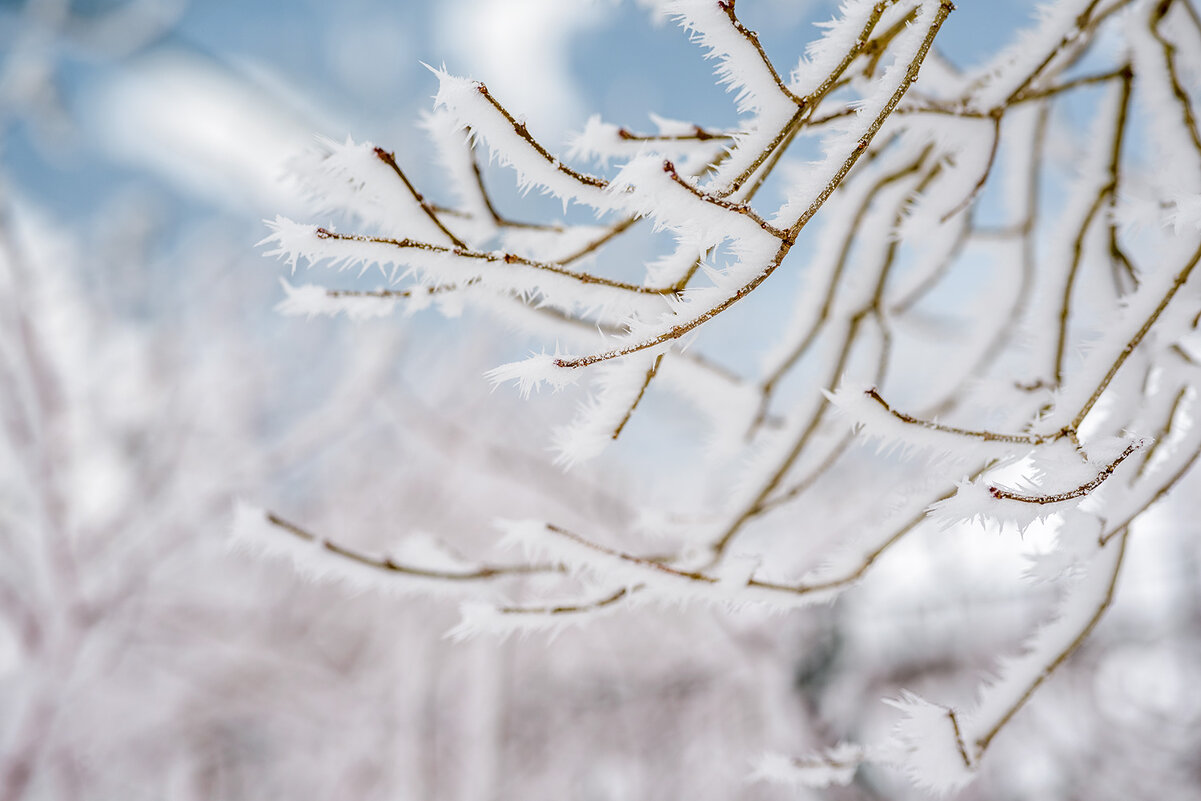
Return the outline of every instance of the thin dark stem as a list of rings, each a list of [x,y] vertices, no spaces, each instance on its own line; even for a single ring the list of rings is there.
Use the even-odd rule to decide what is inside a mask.
[[[1009,96],[1006,100],[1006,105],[1010,104],[1023,95],[1043,73],[1056,58],[1068,50],[1069,46],[1087,29],[1094,11],[1099,4],[1101,0],[1092,0],[1076,19],[1073,29],[1062,37],[1060,41],[1053,47],[1049,49],[1042,61],[1033,71],[1028,74],[1022,82]]]
[[[988,154],[984,170],[972,189],[962,201],[941,217],[940,222],[945,223],[971,205],[980,194],[987,182],[994,166],[1001,138],[1002,120],[1002,114],[998,112],[992,115],[993,130]]]
[[[712,132],[697,125],[693,127],[693,132],[688,134],[639,134],[632,132],[626,128],[622,127],[617,130],[617,136],[625,141],[649,142],[714,141],[724,141],[732,139],[737,133],[731,132]]]
[[[561,232],[566,229],[560,224],[544,224],[512,220],[502,216],[495,207],[485,183],[482,169],[477,156],[475,143],[469,139],[467,146],[474,179],[482,202],[494,225],[505,228],[551,231]]]
[[[1014,434],[1000,433],[984,430],[974,430],[945,425],[912,416],[894,409],[880,394],[875,387],[865,390],[865,394],[873,400],[892,416],[904,423],[931,430],[989,442],[995,442],[1035,446],[1056,440],[1066,435],[1066,430],[1047,435],[1041,434]]]
[[[338,233],[324,228],[317,228],[315,234],[319,239],[373,243],[389,245],[399,249],[411,249],[440,254],[446,254],[457,258],[495,263],[516,264],[572,279],[584,284],[603,286],[639,294],[660,295],[675,295],[674,288],[658,288],[642,286],[567,269],[555,263],[537,261],[514,254],[476,251],[464,248],[450,248],[412,239],[397,239]]]
[[[1112,603],[1118,579],[1124,560],[1129,530],[1123,529],[1112,574],[1103,597],[1096,610],[1079,633],[1034,679],[1016,701],[985,734],[976,741],[978,755],[983,755],[995,737],[1032,696],[1037,689],[1087,640]]]
[[[1151,34],[1160,44],[1163,50],[1165,64],[1173,94],[1181,110],[1182,124],[1191,140],[1195,150],[1201,155],[1201,137],[1188,93],[1184,89],[1175,64],[1174,56],[1176,47],[1159,32],[1159,24],[1173,4],[1173,0],[1161,0],[1152,13],[1149,24]]]
[[[1070,426],[1073,430],[1077,430],[1099,400],[1116,374],[1150,331],[1182,286],[1186,283],[1201,257],[1201,246],[1199,246],[1182,269],[1178,273],[1169,290],[1133,337],[1126,344],[1092,394],[1074,418]]]
[[[790,233],[775,227],[762,218],[747,203],[737,203],[726,200],[719,195],[707,192],[698,188],[681,177],[670,160],[664,160],[663,169],[676,184],[684,188],[701,201],[747,217],[753,221],[764,231],[775,238],[783,241],[790,237]]]
[[[1112,208],[1118,185],[1122,150],[1132,90],[1132,73],[1127,69],[1123,74],[1122,89],[1111,147],[1108,169],[1109,181],[1100,190],[1082,221],[1073,245],[1072,258],[1063,294],[1054,367],[1054,378],[1057,386],[1063,383],[1063,367],[1073,291],[1083,257],[1086,236],[1094,220],[1101,211],[1107,200]],[[1111,249],[1117,249],[1116,237],[1112,222],[1110,222]]]
[[[718,0],[718,5],[726,14],[736,32],[749,42],[758,54],[765,68],[770,74],[776,86],[783,96],[797,105],[803,105],[803,101],[793,93],[783,81],[762,46],[756,33],[746,28],[736,15],[735,10],[735,0]]]
[[[612,225],[608,231],[579,249],[559,260],[558,263],[564,265],[575,262],[597,251],[603,246],[626,231],[641,219],[637,217],[627,217]]]
[[[567,166],[554,156],[530,134],[525,124],[519,121],[492,95],[484,84],[476,82],[475,86],[477,90],[486,100],[508,123],[516,135],[524,141],[555,170],[581,184],[596,189],[605,189],[609,183],[598,177],[579,172]]]
[[[657,373],[663,358],[663,354],[659,354],[655,359],[652,365],[647,371],[644,379],[636,396],[611,434],[611,439],[615,440],[619,438],[622,432],[640,403],[647,389]]]
[[[1114,460],[1105,466],[1094,479],[1066,492],[1048,495],[1029,495],[1013,492],[994,485],[987,489],[994,498],[1011,500],[1025,503],[1041,505],[1052,504],[1083,497],[1091,493],[1109,478],[1120,464],[1144,444],[1140,441],[1131,444]]]
[[[267,522],[285,532],[306,542],[314,543],[330,553],[361,565],[394,574],[451,581],[475,581],[526,575],[564,572],[562,566],[550,564],[527,564],[500,566],[486,566],[459,572],[420,568],[400,563],[387,556],[374,556],[323,538],[296,524],[288,521],[273,513],[267,512],[264,517]]]
[[[1175,395],[1165,421],[1157,435],[1144,450],[1137,471],[1131,479],[1132,484],[1143,477],[1154,455],[1162,444],[1173,434],[1173,427],[1181,407],[1189,392],[1188,385],[1181,387]]]
[[[547,523],[545,527],[549,531],[572,541],[596,552],[653,570],[677,577],[709,584],[715,584],[718,579],[693,571],[681,570],[666,564],[661,560],[636,556],[595,543],[559,526]]]
[[[826,185],[820,194],[792,225],[790,230],[794,236],[812,219],[858,161],[866,152],[885,121],[895,109],[911,85],[916,81],[922,64],[940,28],[954,6],[948,0],[944,0],[940,5],[933,21],[916,54],[907,67],[905,78],[889,98],[885,105],[868,126],[863,135],[834,176]]]
[[[395,160],[394,154],[388,152],[377,146],[374,150],[376,156],[387,165],[402,182],[408,191],[426,215],[434,224],[451,242],[456,247],[466,249],[467,245],[446,227],[433,207],[414,186]]]
[[[616,604],[632,592],[636,591],[638,587],[632,588],[623,588],[598,600],[569,604],[560,604],[536,607],[502,606],[498,607],[497,611],[503,614],[518,615],[561,615],[585,613]]]

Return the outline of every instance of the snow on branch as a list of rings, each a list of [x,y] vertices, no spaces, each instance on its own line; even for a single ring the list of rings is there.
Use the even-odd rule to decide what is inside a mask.
[[[425,536],[397,545],[396,552],[411,555],[413,562],[391,554],[373,555],[321,537],[272,513],[242,503],[236,507],[230,531],[230,544],[235,550],[290,561],[300,575],[315,581],[328,581],[342,584],[355,591],[380,590],[387,592],[454,592],[456,587],[466,583],[488,582],[516,576],[562,572],[562,567],[556,564],[483,565],[464,562]]]
[[[973,430],[918,418],[893,408],[874,386],[843,384],[834,393],[827,393],[827,398],[840,415],[846,418],[858,434],[866,440],[876,442],[881,451],[895,449],[924,452],[935,458],[961,461],[1002,460],[1020,456],[1038,446],[1055,440],[1061,435],[997,432],[986,430]]]
[[[1076,43],[1087,40],[1086,31],[1098,21],[1098,10],[1103,4],[1098,0],[1068,0],[1061,2],[1039,6],[1037,23],[1018,35],[1010,45],[979,69],[979,86],[973,93],[971,103],[973,108],[986,112],[1016,98],[1021,92],[1038,83],[1055,61],[1071,53]]]
[[[831,132],[823,141],[828,155],[820,162],[811,166],[808,178],[791,194],[788,202],[777,213],[772,223],[796,231],[809,222],[866,151],[885,122],[917,78],[922,64],[951,8],[949,3],[925,0],[918,11],[918,22],[897,37],[892,49],[896,54],[868,95],[860,100],[854,116]]]
[[[773,106],[792,106],[801,100],[785,85],[760,43],[757,34],[744,26],[735,14],[735,0],[664,0],[658,4],[661,12],[676,19],[680,25],[691,32],[695,41],[705,48],[706,57],[717,60],[718,82],[736,93],[736,105],[740,113],[758,114]]]
[[[652,113],[650,117],[657,127],[657,134],[637,133],[615,124],[604,122],[598,114],[590,117],[585,126],[571,141],[568,158],[597,161],[605,165],[617,158],[631,158],[644,152],[649,148],[667,158],[684,159],[687,163],[685,170],[690,172],[694,166],[693,161],[700,160],[695,166],[703,166],[715,159],[721,146],[732,140],[734,133],[710,130],[695,124],[664,118]]]
[[[568,310],[606,308],[616,305],[628,294],[640,296],[639,307],[648,310],[664,307],[672,291],[618,281],[508,253],[441,246],[414,239],[395,239],[339,233],[323,227],[302,225],[280,216],[269,224],[274,233],[262,243],[276,245],[267,255],[280,257],[294,268],[301,258],[313,267],[325,263],[338,271],[358,266],[364,271],[375,265],[383,275],[394,278],[414,271],[424,280],[445,284],[474,285],[520,296],[538,298],[541,302]]]
[[[571,199],[588,204],[601,211],[609,209],[609,196],[605,193],[606,183],[603,179],[579,172],[564,164],[534,138],[522,120],[512,115],[489,91],[484,84],[453,75],[444,70],[428,67],[439,79],[439,87],[435,99],[435,109],[445,109],[457,122],[459,127],[469,130],[473,137],[486,143],[493,157],[516,171],[518,184],[523,190],[537,188],[561,198],[565,204]]]

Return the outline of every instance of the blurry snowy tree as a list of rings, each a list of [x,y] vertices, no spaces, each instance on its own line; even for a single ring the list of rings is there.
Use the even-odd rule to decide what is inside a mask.
[[[432,798],[479,797],[476,781],[446,767],[445,750],[487,761],[495,747],[479,726],[495,661],[441,642],[437,608],[412,603],[403,611],[296,585],[290,572],[230,558],[222,537],[235,491],[286,497],[313,518],[329,507],[294,500],[317,482],[370,519],[401,505],[419,522],[423,500],[438,497],[438,480],[414,475],[407,493],[384,494],[380,468],[401,453],[437,454],[447,465],[488,463],[482,440],[447,423],[447,416],[472,414],[469,398],[436,414],[402,392],[395,367],[405,337],[390,325],[348,359],[331,329],[291,332],[289,345],[306,351],[304,364],[281,365],[260,321],[264,298],[248,280],[230,280],[249,255],[227,221],[189,220],[182,232],[169,230],[154,190],[129,191],[73,220],[39,205],[6,162],[0,174],[0,799],[59,799]],[[61,84],[73,58],[100,65],[154,39],[174,3],[137,0],[80,13],[77,4],[33,1],[18,9],[0,5],[0,153],[9,158],[24,131],[51,158],[70,162],[86,134]],[[465,509],[455,523],[478,527],[483,521]],[[507,446],[508,476],[523,478]],[[347,430],[344,415],[359,420],[359,431]],[[387,415],[380,414],[380,397],[391,398]],[[533,474],[551,489],[554,477]]]
[[[326,141],[297,166],[306,194],[349,222],[346,228],[274,220],[269,246],[289,263],[379,270],[386,281],[374,289],[285,284],[284,313],[368,318],[434,306],[451,316],[475,309],[500,318],[537,341],[535,354],[490,371],[494,383],[586,394],[572,419],[549,436],[562,468],[621,489],[623,501],[598,510],[568,479],[544,488],[551,504],[534,519],[496,521],[498,553],[485,559],[426,541],[371,552],[272,512],[242,508],[234,535],[246,549],[289,556],[303,573],[408,592],[466,595],[454,639],[638,620],[640,633],[673,628],[680,604],[737,608],[736,648],[778,661],[779,613],[807,606],[830,625],[810,630],[797,680],[810,721],[753,738],[800,756],[762,755],[753,773],[768,782],[899,794],[894,781],[864,763],[898,769],[918,787],[943,793],[967,786],[998,750],[1014,769],[989,776],[995,792],[1121,797],[1122,783],[1087,761],[1118,755],[1163,798],[1196,791],[1196,728],[1157,762],[1108,719],[1122,667],[1103,664],[1086,699],[1059,698],[1039,723],[1054,756],[1032,755],[1008,729],[1035,719],[1040,686],[1079,662],[1143,539],[1187,554],[1185,586],[1196,581],[1196,522],[1170,513],[1200,449],[1198,289],[1190,278],[1201,256],[1201,141],[1195,111],[1201,67],[1201,18],[1189,1],[1063,0],[1043,8],[1035,24],[983,65],[961,70],[940,54],[940,30],[954,8],[948,0],[848,1],[789,71],[778,68],[729,0],[645,0],[657,14],[675,19],[716,62],[718,79],[735,93],[739,120],[731,129],[658,118],[649,134],[593,118],[563,156],[548,151],[519,115],[483,84],[439,69],[435,109],[426,121],[456,202],[434,202],[407,176],[408,157],[368,143]],[[562,217],[534,222],[495,200],[484,159],[513,168],[518,186],[562,200]],[[944,629],[888,617],[892,584],[942,608],[973,604]],[[1164,710],[1185,732],[1198,714],[1169,688]],[[448,505],[481,503],[471,486],[446,477]],[[1157,681],[1179,689],[1190,675],[1173,656]],[[987,607],[1005,596],[1023,611],[999,624]],[[586,465],[618,439],[628,442],[591,474]],[[1197,599],[1171,613],[1196,631]],[[824,607],[844,593],[857,614],[835,615]],[[895,719],[870,708],[873,693],[888,695]],[[724,750],[721,759],[741,766],[755,756]],[[779,298],[793,280],[795,300]]]

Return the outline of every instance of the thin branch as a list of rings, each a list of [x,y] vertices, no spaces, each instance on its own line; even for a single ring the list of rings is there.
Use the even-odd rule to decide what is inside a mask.
[[[1112,574],[1103,597],[1096,610],[1076,637],[1037,675],[1018,699],[1000,718],[993,727],[976,741],[978,755],[983,755],[995,737],[1030,698],[1046,679],[1050,677],[1088,638],[1112,603],[1117,582],[1124,560],[1129,529],[1123,529],[1120,540]]]
[[[967,769],[972,770],[976,769],[974,765],[963,737],[957,714],[953,709],[948,707],[946,711],[954,733],[957,747],[960,757]]]
[[[874,78],[880,62],[892,41],[912,24],[915,19],[917,8],[913,7],[899,18],[888,29],[873,37],[864,45],[861,54],[866,58],[867,63],[861,71],[863,77],[869,79]],[[887,4],[876,4],[880,7]],[[861,36],[859,41],[864,41]]]
[[[332,232],[324,228],[317,228],[316,233],[317,238],[391,245],[399,249],[414,249],[428,252],[451,255],[459,258],[494,263],[517,264],[572,279],[584,284],[603,286],[635,293],[666,296],[677,294],[673,288],[659,288],[643,286],[610,279],[584,272],[569,270],[556,263],[536,261],[516,254],[485,252],[462,248],[450,248],[412,239],[397,239]]]
[[[800,595],[805,595],[847,587],[862,578],[885,552],[928,518],[924,510],[891,534],[886,540],[866,554],[856,567],[839,577],[809,584],[802,583],[794,585],[782,584],[758,580],[753,578],[748,582],[748,586]],[[951,497],[953,492],[942,496],[939,500]]]
[[[1151,16],[1149,24],[1151,34],[1160,44],[1163,50],[1165,63],[1173,93],[1181,109],[1182,123],[1193,144],[1195,150],[1201,153],[1201,136],[1188,94],[1181,83],[1174,59],[1175,45],[1165,38],[1159,30],[1159,24],[1173,4],[1171,0],[1162,0],[1156,6]]]
[[[564,230],[563,226],[558,224],[548,225],[510,220],[499,213],[492,201],[483,178],[483,172],[477,155],[474,141],[469,140],[467,145],[471,167],[482,202],[491,219],[496,226],[502,227],[541,230],[560,231]]]
[[[673,576],[703,583],[712,584],[717,583],[718,579],[698,572],[682,570],[670,566],[661,559],[654,559],[636,556],[598,544],[554,524],[546,523],[545,527],[549,531],[599,553]]]
[[[1128,64],[1109,72],[1085,76],[1071,80],[1042,89],[1023,92],[1006,105],[1011,106],[1037,100],[1045,99],[1073,91],[1079,88],[1098,84],[1120,79],[1128,79],[1132,73]]]
[[[1071,44],[1079,38],[1088,27],[1094,11],[1099,4],[1101,0],[1093,0],[1078,16],[1072,29],[1061,37],[1060,41],[1050,48],[1040,64],[1033,71],[1027,75],[1020,85],[1006,98],[1005,105],[1010,104],[1023,95],[1056,58],[1066,51]]]
[[[340,289],[328,288],[324,290],[327,297],[334,298],[367,298],[390,299],[405,299],[427,295],[441,294],[459,289],[459,285],[437,285],[421,287],[415,289],[395,290],[386,289],[364,290]],[[465,283],[475,283],[473,280]]]
[[[1193,443],[1193,449],[1171,476],[1158,487],[1156,491],[1138,508],[1129,514],[1119,523],[1111,527],[1109,531],[1099,537],[1100,544],[1104,546],[1109,540],[1125,531],[1134,521],[1151,507],[1164,499],[1171,490],[1191,471],[1201,454],[1201,441]]]
[[[387,165],[402,182],[408,191],[426,215],[434,224],[451,242],[456,248],[467,248],[466,243],[449,230],[443,223],[433,207],[414,186],[395,160],[394,154],[390,153],[379,147],[374,147],[375,156]]]
[[[889,309],[890,316],[895,318],[907,313],[936,286],[942,281],[962,255],[970,240],[981,235],[980,229],[974,225],[971,214],[966,215],[951,247],[938,265],[904,296],[892,304]]]
[[[686,134],[641,134],[635,133],[624,127],[617,128],[617,136],[625,141],[646,142],[718,141],[725,141],[733,139],[740,132],[729,132],[711,131],[694,124],[692,133]]]
[[[876,321],[881,331],[881,351],[875,379],[878,383],[884,381],[887,369],[890,334],[882,312],[882,302],[885,286],[896,259],[899,243],[895,238],[890,240],[876,278],[873,294],[866,304],[852,315],[834,364],[826,380],[826,386],[832,387],[843,373],[864,321],[870,317]],[[822,397],[818,403],[816,410],[789,452],[752,501],[728,527],[712,548],[714,561],[719,560],[734,538],[749,521],[765,511],[765,503],[791,469],[818,430],[830,405],[829,399]],[[920,194],[934,175],[931,171],[913,189],[913,194]],[[899,225],[906,202],[902,201],[897,207],[892,224],[893,229]]]
[[[647,372],[644,380],[636,396],[611,434],[611,439],[615,440],[619,438],[624,428],[627,424],[640,403],[647,389],[657,373],[663,358],[663,354],[659,354],[655,359],[652,365]]]
[[[801,126],[806,114],[806,108],[798,108],[784,125],[743,171],[723,188],[717,190],[713,193],[719,197],[728,197],[737,192],[768,159],[770,155],[780,147]]]
[[[636,217],[629,217],[621,220],[611,226],[609,230],[594,240],[585,245],[576,251],[560,259],[558,263],[564,265],[577,261],[595,252],[603,246],[626,231],[642,218]]]
[[[984,430],[974,430],[945,425],[912,416],[894,409],[880,394],[875,387],[865,390],[865,394],[871,398],[895,418],[905,423],[930,430],[991,442],[997,442],[1035,446],[1058,440],[1067,434],[1066,429],[1050,434],[1020,434],[1000,433]]]
[[[760,228],[775,238],[781,240],[789,239],[790,233],[775,227],[761,217],[746,203],[737,203],[726,200],[718,194],[710,193],[700,189],[682,178],[678,173],[673,163],[669,160],[664,160],[663,169],[676,184],[684,188],[698,199],[706,203],[747,217],[757,224]]]
[[[1118,457],[1103,468],[1095,478],[1071,490],[1061,493],[1049,495],[1026,495],[1010,491],[994,485],[987,489],[994,498],[1011,500],[1025,503],[1042,505],[1056,503],[1083,497],[1089,494],[1107,480],[1114,472],[1118,466],[1143,445],[1143,441],[1139,440],[1128,445]]]
[[[940,28],[954,6],[947,0],[942,0],[932,22],[915,55],[907,67],[904,78],[865,131],[840,168],[814,201],[793,224],[790,229],[794,236],[811,220],[869,147],[875,136],[917,78],[922,64]]]
[[[771,152],[756,175],[750,186],[744,194],[744,202],[749,203],[758,193],[766,181],[774,172],[779,162],[791,146],[796,137],[801,130],[803,126],[795,125],[789,127],[782,141]]]
[[[656,337],[607,351],[574,358],[561,358],[554,361],[555,366],[562,368],[578,368],[617,358],[661,345],[681,337],[722,313],[755,289],[777,268],[792,246],[786,241],[781,243],[777,252],[761,272],[749,282],[715,306],[696,316],[674,326]]]
[[[1085,216],[1073,244],[1072,258],[1069,268],[1062,301],[1054,368],[1054,378],[1057,386],[1063,383],[1063,365],[1066,349],[1071,302],[1075,283],[1083,257],[1084,245],[1088,230],[1108,198],[1111,209],[1118,185],[1122,149],[1132,90],[1132,73],[1128,70],[1123,73],[1122,89],[1114,131],[1108,168],[1109,180],[1100,190]],[[1111,236],[1115,236],[1112,221],[1109,226]],[[1111,249],[1116,247],[1116,239],[1111,239]]]
[[[559,615],[585,613],[606,607],[615,604],[639,588],[621,588],[613,593],[595,601],[588,601],[571,604],[560,604],[537,607],[505,606],[498,607],[496,611],[503,614],[518,615]]]
[[[374,556],[321,537],[268,511],[265,516],[266,522],[306,542],[312,543],[337,556],[371,568],[394,574],[451,581],[476,581],[515,576],[566,572],[561,565],[546,564],[490,565],[459,572],[421,568],[397,562],[388,556]]]
[[[798,106],[804,105],[804,101],[793,93],[783,81],[762,46],[756,33],[746,28],[736,15],[735,10],[735,0],[718,0],[718,5],[726,14],[736,32],[752,45],[758,54],[761,61],[770,74],[777,87],[783,96]]]
[[[557,171],[583,185],[598,189],[606,189],[609,183],[601,178],[577,171],[567,166],[555,157],[530,134],[525,124],[519,121],[490,93],[485,84],[477,82],[475,86],[477,90],[509,124],[517,136],[527,143],[540,156]]]
[[[1073,243],[1072,257],[1069,265],[1060,307],[1059,322],[1055,341],[1056,346],[1053,370],[1053,386],[1062,386],[1064,377],[1064,362],[1066,354],[1073,293],[1083,257],[1085,240],[1092,223],[1100,211],[1106,200],[1106,190],[1103,189],[1093,200],[1082,221]]]
[[[1003,115],[999,112],[992,114],[992,135],[988,154],[984,170],[972,189],[962,201],[941,217],[940,223],[945,223],[971,205],[980,194],[988,180],[994,166],[1000,143]]]
[[[1183,403],[1190,391],[1190,386],[1184,385],[1177,391],[1163,425],[1155,438],[1151,440],[1150,445],[1143,450],[1142,457],[1137,470],[1130,480],[1131,485],[1143,478],[1154,455],[1162,444],[1174,433],[1174,424]]]
[[[1182,286],[1186,283],[1201,257],[1201,247],[1200,245],[1177,275],[1171,287],[1151,314],[1122,350],[1092,394],[1073,419],[1069,427],[1076,431],[1096,404],[1118,371],[1146,336]]]
[[[962,388],[970,381],[982,375],[1001,355],[1017,333],[1022,329],[1021,323],[1030,301],[1035,277],[1038,271],[1038,257],[1035,234],[1041,216],[1040,177],[1046,157],[1050,112],[1046,102],[1038,104],[1031,146],[1031,155],[1024,180],[1026,190],[1025,215],[1015,230],[1021,241],[1021,253],[1018,287],[1004,323],[998,327],[985,350],[954,389],[945,399],[926,412],[926,416],[935,416],[948,413],[958,405]],[[1033,382],[1031,389],[1041,387],[1040,381]]]
[[[785,375],[796,365],[809,349],[831,316],[837,292],[855,240],[855,236],[876,197],[882,189],[918,171],[929,152],[928,147],[919,157],[903,167],[881,176],[874,184],[856,210],[855,215],[842,240],[839,256],[826,287],[823,303],[818,313],[806,333],[792,350],[762,381],[759,407],[748,431],[748,437],[756,431],[767,413],[776,387]]]
[[[777,507],[785,504],[798,497],[807,491],[823,476],[829,473],[833,466],[844,454],[855,438],[853,433],[847,433],[821,463],[806,476],[778,495],[767,499],[758,505],[761,512],[767,512]]]

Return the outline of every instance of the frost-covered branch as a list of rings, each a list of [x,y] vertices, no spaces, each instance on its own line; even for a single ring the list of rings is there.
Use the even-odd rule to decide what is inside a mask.
[[[1196,265],[1201,259],[1201,147],[1191,81],[1201,64],[1183,43],[1201,41],[1194,8],[1179,0],[1149,5],[1123,0],[1061,0],[980,65],[960,70],[935,50],[953,6],[946,0],[847,1],[804,53],[782,54],[798,65],[787,77],[729,0],[650,0],[649,4],[687,30],[715,64],[717,81],[731,89],[738,121],[722,127],[652,116],[652,129],[591,117],[560,158],[481,83],[438,69],[437,111],[429,120],[458,203],[428,202],[385,150],[332,145],[314,180],[354,233],[276,220],[271,254],[339,268],[379,266],[389,286],[373,289],[288,287],[284,311],[372,317],[395,308],[475,309],[518,330],[527,357],[489,370],[493,383],[513,383],[522,397],[545,385],[579,398],[575,414],[546,428],[558,464],[574,471],[595,460],[607,482],[650,471],[623,488],[639,513],[610,520],[563,506],[519,521],[497,519],[501,547],[521,549],[512,567],[465,559],[446,581],[511,578],[515,594],[467,603],[454,636],[557,629],[616,615],[654,616],[683,604],[792,610],[856,596],[923,547],[949,562],[982,525],[1013,549],[1032,548],[1011,533],[1035,531],[1049,542],[1028,577],[1064,590],[1059,612],[967,707],[923,699],[905,685],[869,688],[897,700],[898,733],[848,746],[849,720],[802,758],[772,757],[757,764],[760,779],[811,786],[850,782],[863,761],[895,765],[918,785],[945,793],[974,779],[990,746],[1092,634],[1111,604],[1127,548],[1138,548],[1143,516],[1185,480],[1200,451]],[[510,217],[499,212],[480,160],[484,153],[514,173],[514,184],[561,200],[564,213]],[[327,543],[318,555],[434,582],[434,569]],[[1016,634],[945,670],[970,674],[1018,641]],[[941,562],[929,588],[971,582]],[[317,540],[297,525],[270,520],[294,539]],[[379,183],[381,163],[400,188]],[[586,224],[572,204],[596,212]]]

